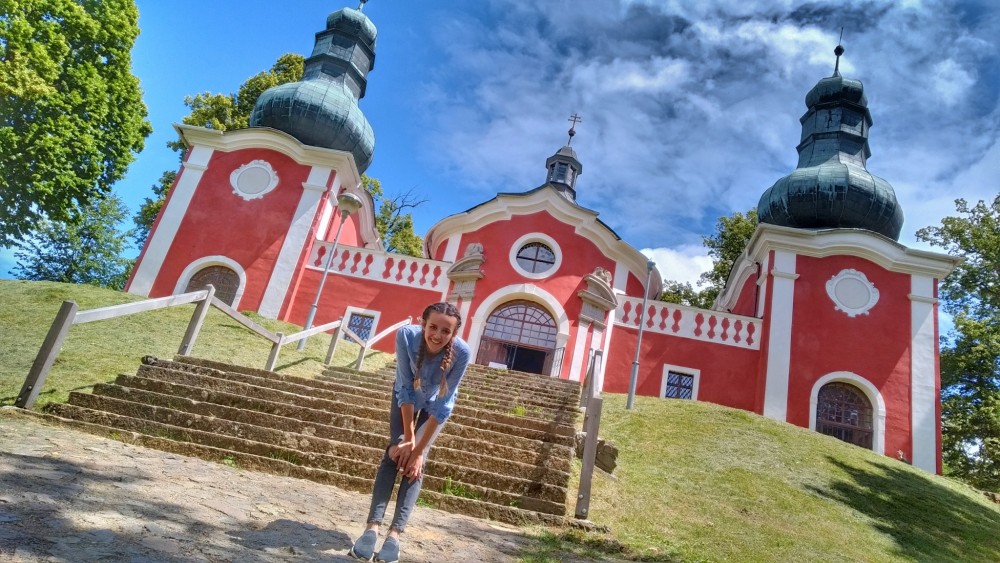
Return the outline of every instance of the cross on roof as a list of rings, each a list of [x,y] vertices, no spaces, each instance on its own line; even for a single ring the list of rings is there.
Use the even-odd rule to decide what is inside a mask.
[[[572,123],[571,129],[568,131],[569,136],[569,140],[566,145],[568,145],[571,143],[572,139],[575,134],[575,127],[577,123],[582,122],[582,118],[574,112],[568,120]]]

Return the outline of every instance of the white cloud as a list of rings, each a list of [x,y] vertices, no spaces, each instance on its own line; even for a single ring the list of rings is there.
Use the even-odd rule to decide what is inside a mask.
[[[933,87],[943,103],[947,106],[953,106],[965,96],[968,91],[975,83],[974,76],[952,59],[946,59],[935,64],[932,71]]]
[[[690,283],[694,289],[698,289],[698,281],[702,273],[709,271],[712,267],[712,261],[703,246],[688,245],[675,248],[644,248],[640,252],[654,261],[662,279]]]
[[[833,4],[786,0],[686,2],[579,0],[569,12],[563,3],[526,3],[515,0],[493,0],[487,17],[447,36],[443,57],[431,73],[454,80],[455,88],[424,98],[428,147],[436,164],[457,185],[484,196],[499,191],[525,191],[544,180],[543,161],[565,142],[566,118],[575,111],[584,117],[572,142],[585,168],[577,186],[579,203],[594,210],[629,243],[646,248],[682,248],[710,231],[717,217],[753,207],[764,190],[796,167],[805,95],[818,80],[832,74],[838,29],[845,26],[841,73],[863,81],[874,121],[870,139],[874,156],[868,169],[893,184],[907,219],[902,241],[913,241],[912,233],[952,211],[951,199],[997,191],[1000,163],[988,155],[1000,129],[1000,55],[995,38],[1000,36],[1000,7],[978,6],[979,18],[959,11],[973,9],[936,1],[903,5],[859,0]],[[663,258],[681,264],[696,255],[681,253]]]

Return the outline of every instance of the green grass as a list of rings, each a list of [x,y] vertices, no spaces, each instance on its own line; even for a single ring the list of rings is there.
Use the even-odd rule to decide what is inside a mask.
[[[520,555],[524,563],[590,560],[597,561],[864,561],[877,562],[936,561],[1000,562],[1000,507],[966,485],[914,469],[903,462],[854,447],[828,437],[742,411],[702,403],[637,397],[633,411],[625,411],[625,396],[606,394],[600,436],[615,443],[620,452],[614,477],[595,472],[589,519],[610,529],[610,533],[532,529],[536,542]],[[95,382],[112,380],[118,373],[134,373],[143,354],[169,358],[176,352],[194,307],[190,305],[73,327],[38,403],[64,400],[71,389],[88,390]],[[0,404],[11,404],[63,299],[74,299],[85,309],[138,300],[132,296],[91,287],[60,284],[0,281],[0,327],[5,339],[0,351]],[[196,356],[262,368],[271,345],[213,309],[193,351]],[[282,350],[278,371],[307,377],[320,372],[330,336],[313,337],[303,353],[290,346]],[[346,341],[339,349],[334,365],[351,365],[359,349]],[[567,512],[574,513],[580,464],[575,462]],[[296,327],[253,316],[273,331],[294,332]],[[391,356],[376,353],[365,362],[368,369],[390,362]],[[222,462],[236,467],[236,459],[227,456]]]
[[[89,391],[95,383],[112,381],[120,373],[135,373],[144,355],[171,358],[177,353],[195,306],[190,304],[107,320],[72,326],[35,405],[36,409],[49,402],[64,402],[71,391]],[[0,348],[0,406],[13,404],[38,351],[63,301],[72,300],[78,303],[80,311],[142,300],[136,296],[89,286],[55,283],[0,280],[0,331],[3,335],[3,344]],[[192,352],[193,356],[259,368],[265,367],[271,343],[247,329],[216,309],[211,308]],[[282,347],[275,372],[310,377],[321,373],[331,336],[325,334],[311,337],[305,350],[298,352],[293,344]],[[340,366],[353,365],[359,351],[357,344],[341,341],[332,365]],[[249,317],[269,330],[288,334],[298,331],[300,327],[247,313]],[[374,369],[387,364],[393,359],[391,355],[373,351],[365,358],[365,369]]]
[[[442,486],[442,494],[477,500],[481,498],[477,492],[470,488],[454,480],[450,477],[446,477]]]
[[[624,395],[604,394],[601,437],[616,443],[620,452],[614,477],[595,471],[589,519],[610,527],[611,537],[623,546],[619,558],[632,560],[699,561],[979,561],[1000,562],[1000,507],[972,488],[952,480],[923,472],[904,463],[804,429],[738,410],[704,403],[637,397],[634,410],[626,411]],[[602,534],[584,534],[590,538],[601,538]],[[576,511],[572,499],[567,510]],[[575,479],[570,490],[578,490]]]
[[[291,451],[282,451],[272,451],[268,453],[268,457],[271,459],[283,461],[296,465],[301,465],[303,460],[295,453]]]

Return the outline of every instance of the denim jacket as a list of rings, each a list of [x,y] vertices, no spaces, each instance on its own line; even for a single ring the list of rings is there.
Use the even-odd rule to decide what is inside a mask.
[[[443,351],[433,356],[425,355],[420,372],[421,390],[414,389],[414,375],[417,370],[417,357],[423,337],[423,330],[421,325],[408,325],[397,330],[396,337],[397,365],[396,369],[395,396],[398,405],[413,404],[415,412],[423,408],[440,423],[444,423],[452,412],[458,393],[458,387],[464,375],[471,356],[469,348],[465,341],[455,335],[452,345],[453,349],[452,363],[446,374],[441,371],[441,362],[444,356]],[[443,397],[438,396],[442,376],[447,378],[447,394]]]

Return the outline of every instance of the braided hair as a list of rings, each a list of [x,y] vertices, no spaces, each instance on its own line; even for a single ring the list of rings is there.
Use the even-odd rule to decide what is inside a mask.
[[[456,319],[456,333],[461,326],[462,320],[460,312],[454,305],[444,302],[439,302],[427,306],[422,314],[422,325],[425,325],[431,314],[436,312]],[[438,395],[443,398],[447,391],[447,383],[445,375],[453,362],[453,348],[454,334],[441,352],[443,356],[441,364],[442,375]],[[414,376],[414,388],[420,391],[420,372],[427,350],[425,338],[421,337],[420,344],[416,360],[417,372]]]

